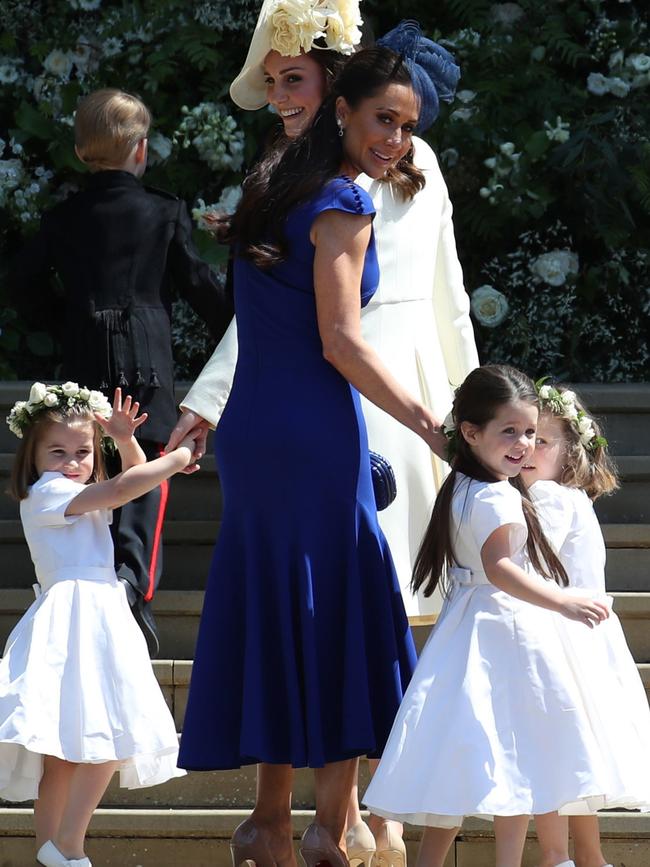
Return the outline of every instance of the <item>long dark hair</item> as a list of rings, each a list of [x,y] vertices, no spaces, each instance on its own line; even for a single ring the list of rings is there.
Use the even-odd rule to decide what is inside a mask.
[[[263,268],[277,264],[286,257],[287,241],[284,232],[284,224],[289,210],[306,201],[339,172],[344,154],[342,140],[338,133],[335,110],[337,97],[342,96],[352,109],[391,83],[411,85],[410,73],[400,57],[388,48],[376,47],[362,50],[347,61],[311,125],[297,139],[278,141],[263,157],[245,181],[243,195],[233,219],[233,238],[238,245],[238,254]],[[393,185],[413,196],[424,184],[424,175],[413,165],[412,148],[386,179]]]
[[[460,432],[460,425],[464,420],[481,428],[494,418],[502,405],[519,401],[538,406],[538,399],[533,382],[524,373],[506,365],[486,365],[471,372],[456,392],[452,411],[456,430],[456,450],[452,462],[452,470],[438,493],[432,515],[415,562],[412,581],[413,592],[425,585],[424,593],[426,597],[433,593],[447,567],[458,565],[455,558],[452,536],[452,499],[458,471],[477,481],[496,482],[497,478],[477,460],[473,451]],[[565,587],[568,583],[566,572],[544,535],[533,504],[521,479],[517,476],[509,481],[520,492],[527,529],[527,552],[533,568],[540,574]]]

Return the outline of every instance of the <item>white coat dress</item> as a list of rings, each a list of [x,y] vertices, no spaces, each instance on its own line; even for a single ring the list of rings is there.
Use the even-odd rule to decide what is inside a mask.
[[[441,422],[452,407],[453,391],[478,364],[468,299],[457,254],[452,219],[452,205],[435,155],[425,141],[415,138],[415,161],[426,177],[426,186],[410,201],[404,201],[386,184],[362,176],[356,181],[371,194],[377,213],[373,225],[380,269],[380,285],[371,302],[362,311],[362,333],[400,383],[429,407]],[[413,563],[431,512],[433,501],[447,470],[418,436],[363,398],[370,448],[386,457],[393,466],[397,482],[397,496],[393,504],[379,514],[380,525],[389,542],[403,594],[408,615],[430,614],[439,608],[438,598],[413,597],[409,587]],[[216,426],[229,396],[237,355],[236,325],[234,321],[181,404]]]

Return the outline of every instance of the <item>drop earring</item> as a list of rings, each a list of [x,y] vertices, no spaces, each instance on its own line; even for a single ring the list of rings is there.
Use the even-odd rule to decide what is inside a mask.
[[[338,128],[338,135],[341,139],[342,138],[344,134],[344,130],[343,123],[340,117],[336,116],[336,121]]]

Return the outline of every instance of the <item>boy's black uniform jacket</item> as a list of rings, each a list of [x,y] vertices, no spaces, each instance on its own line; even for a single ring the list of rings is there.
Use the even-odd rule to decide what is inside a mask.
[[[198,254],[191,239],[192,223],[185,203],[168,194],[145,188],[131,173],[112,170],[90,175],[85,189],[43,215],[39,234],[28,244],[15,264],[12,283],[34,304],[49,285],[49,271],[57,271],[65,291],[64,377],[103,391],[110,397],[118,384],[150,414],[138,431],[140,438],[165,443],[178,417],[174,397],[170,319],[173,287],[208,325],[216,339],[222,335],[234,313],[232,298]]]

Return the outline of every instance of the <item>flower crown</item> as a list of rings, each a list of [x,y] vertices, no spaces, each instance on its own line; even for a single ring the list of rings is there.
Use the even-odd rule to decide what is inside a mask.
[[[36,382],[31,386],[28,401],[17,401],[6,418],[9,428],[14,435],[22,439],[25,431],[43,411],[59,408],[85,407],[107,419],[111,418],[112,410],[110,402],[102,392],[81,387],[77,383],[69,381],[60,385],[51,385],[47,386],[40,382]]]
[[[301,51],[307,52],[314,48],[326,48],[345,55],[352,54],[360,41],[362,20],[359,11],[359,0],[276,0],[268,11],[271,24],[271,48],[284,56],[298,56]],[[320,39],[324,40],[325,46],[315,44]]]
[[[593,425],[593,421],[583,409],[578,408],[576,402],[577,398],[574,392],[570,390],[561,391],[550,385],[545,384],[547,376],[535,382],[535,387],[540,403],[541,409],[549,411],[554,415],[568,420],[577,433],[581,443],[587,451],[595,451],[598,447],[606,448],[608,444],[606,438],[598,434]]]

